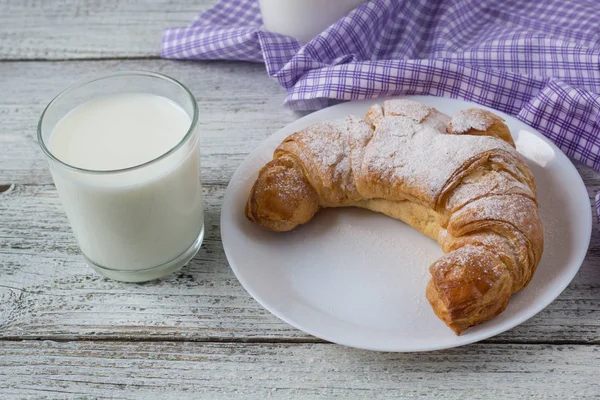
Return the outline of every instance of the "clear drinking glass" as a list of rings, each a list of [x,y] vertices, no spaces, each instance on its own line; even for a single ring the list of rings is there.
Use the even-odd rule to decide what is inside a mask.
[[[204,227],[198,135],[198,107],[192,93],[182,84],[167,76],[150,72],[133,71],[115,73],[78,84],[67,89],[54,98],[42,113],[38,126],[38,141],[48,160],[50,171],[83,256],[92,268],[104,276],[121,281],[138,282],[156,279],[179,269],[190,261],[200,248],[204,234]],[[148,93],[164,97],[178,105],[190,116],[191,124],[186,134],[175,146],[156,158],[142,164],[123,169],[103,171],[78,168],[56,157],[49,145],[49,139],[57,123],[70,111],[89,100],[104,96],[127,93]]]

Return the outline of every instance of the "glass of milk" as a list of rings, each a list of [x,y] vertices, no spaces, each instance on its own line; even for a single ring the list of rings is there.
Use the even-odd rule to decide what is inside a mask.
[[[59,94],[44,110],[38,125],[38,141],[48,160],[51,173],[82,254],[93,269],[105,276],[119,281],[138,282],[156,279],[179,269],[190,261],[200,248],[204,233],[198,134],[198,107],[192,93],[176,80],[157,73],[134,71],[117,73],[78,84]]]

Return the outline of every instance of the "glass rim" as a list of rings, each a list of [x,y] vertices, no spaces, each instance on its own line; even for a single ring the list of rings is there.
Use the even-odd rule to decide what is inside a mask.
[[[84,173],[100,175],[120,173],[140,169],[155,163],[167,157],[177,151],[195,132],[198,122],[198,105],[192,93],[187,87],[177,80],[164,74],[149,71],[139,70],[127,70],[107,74],[103,74],[74,84],[61,91],[52,99],[44,109],[39,119],[37,127],[37,139],[42,150],[49,159],[58,163],[68,169]],[[109,170],[97,170],[78,167],[70,164],[60,159],[54,155],[46,145],[42,133],[42,124],[47,111],[64,96],[76,89],[97,81],[123,76],[142,76],[161,79],[181,88],[187,95],[192,102],[193,112],[191,123],[187,131],[180,141],[174,146],[164,153],[146,162],[129,167]]]

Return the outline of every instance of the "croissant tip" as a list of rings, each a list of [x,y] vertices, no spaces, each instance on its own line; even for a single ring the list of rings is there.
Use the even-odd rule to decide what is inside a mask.
[[[451,327],[453,326],[449,327],[452,329],[456,336],[460,336],[469,328],[457,327]]]

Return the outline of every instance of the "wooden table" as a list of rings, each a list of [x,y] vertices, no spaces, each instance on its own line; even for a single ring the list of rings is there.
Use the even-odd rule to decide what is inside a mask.
[[[416,354],[379,353],[352,349],[325,342],[298,331],[270,314],[246,293],[229,268],[220,240],[219,214],[225,188],[236,167],[259,142],[299,116],[281,106],[285,92],[265,74],[264,65],[234,62],[174,62],[158,58],[161,29],[185,24],[215,0],[121,0],[87,1],[0,0],[0,255],[0,398],[95,398],[146,399],[216,398],[313,399],[327,397],[366,399],[406,397],[484,398],[593,398],[600,395],[600,253],[598,227],[594,228],[590,251],[578,275],[562,295],[545,310],[517,328],[480,343],[451,350]],[[143,284],[125,284],[101,278],[83,263],[36,139],[36,122],[45,105],[60,89],[92,75],[122,69],[142,69],[162,72],[183,81],[196,95],[202,114],[202,148],[207,234],[201,252],[185,269],[165,279]],[[600,173],[578,166],[592,196],[600,187]]]

